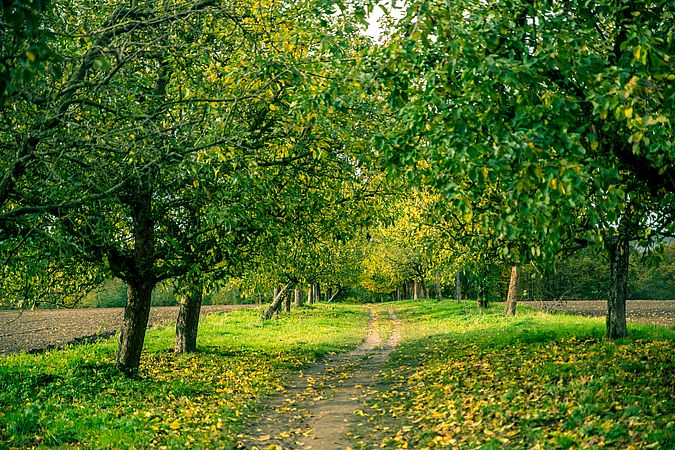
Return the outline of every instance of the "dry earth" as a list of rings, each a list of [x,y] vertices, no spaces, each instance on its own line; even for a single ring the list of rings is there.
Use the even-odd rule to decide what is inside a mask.
[[[60,346],[110,336],[116,332],[123,315],[123,308],[102,308],[100,309],[68,309],[25,311],[0,311],[0,354],[5,354],[23,352],[33,353]],[[148,327],[175,321],[178,311],[178,307],[153,307],[151,311]],[[208,313],[228,311],[246,306],[240,305],[215,305],[202,307],[202,313]]]
[[[668,326],[675,326],[675,300],[665,300],[661,301],[645,300],[629,300],[627,303],[627,319],[629,322],[650,323]],[[531,306],[548,311],[560,311],[573,314],[591,317],[605,317],[607,308],[605,300],[591,301],[571,301],[549,302],[523,302],[523,305]]]
[[[359,438],[367,435],[372,428],[368,422],[368,409],[365,401],[374,393],[379,373],[383,369],[389,355],[399,342],[402,324],[391,310],[381,318],[371,309],[371,322],[366,340],[352,352],[332,356],[302,372],[298,378],[287,380],[288,389],[270,400],[269,406],[260,412],[255,424],[240,436],[239,447],[251,449],[264,448],[303,449],[342,449],[352,447]]]

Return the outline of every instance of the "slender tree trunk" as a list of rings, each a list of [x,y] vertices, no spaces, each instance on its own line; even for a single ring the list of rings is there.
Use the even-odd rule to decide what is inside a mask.
[[[203,289],[201,285],[191,287],[189,292],[181,298],[180,307],[176,324],[176,335],[174,349],[176,353],[195,353],[197,349],[196,345],[197,339],[200,311],[203,299]]]
[[[484,283],[480,283],[478,287],[478,304],[479,308],[485,309],[489,307],[488,297],[487,294],[488,294],[487,289]]]
[[[315,286],[315,303],[317,303],[321,301],[321,290],[320,283],[316,283]]]
[[[338,296],[341,291],[341,287],[339,285],[338,287],[330,296],[327,301],[329,303],[330,303]]]
[[[300,289],[296,288],[294,290],[294,302],[296,307],[298,307],[302,306],[302,292]]]
[[[436,297],[437,301],[440,301],[442,296],[440,281],[440,271],[436,269],[435,274],[435,285]]]
[[[462,299],[462,292],[461,277],[461,273],[459,270],[456,274],[455,279],[455,297],[456,301],[461,301]]]
[[[628,332],[626,320],[626,306],[629,262],[629,241],[621,234],[617,237],[606,240],[606,248],[608,252],[610,261],[610,273],[608,299],[606,322],[606,334],[608,339],[618,339],[628,336]]]
[[[307,289],[307,302],[308,304],[312,304],[314,303],[313,290],[313,286],[314,285],[310,284]]]
[[[516,306],[519,293],[520,279],[521,270],[519,266],[513,266],[511,270],[510,281],[508,291],[507,298],[504,311],[504,316],[516,316]]]
[[[286,293],[284,296],[283,308],[285,313],[289,313],[290,315],[291,309],[291,298],[290,293]]]

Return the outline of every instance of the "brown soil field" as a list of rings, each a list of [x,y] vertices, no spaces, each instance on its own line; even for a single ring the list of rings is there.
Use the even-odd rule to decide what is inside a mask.
[[[69,309],[22,311],[0,311],[0,355],[21,352],[34,353],[61,346],[92,340],[101,337],[109,337],[116,332],[123,315],[123,308],[102,308],[98,309]],[[152,307],[148,327],[175,322],[179,307]],[[202,313],[226,312],[245,307],[252,307],[248,305],[215,305],[202,307]]]
[[[627,322],[649,323],[667,326],[675,326],[675,300],[627,300]],[[532,306],[547,311],[561,311],[567,313],[590,317],[603,317],[606,315],[607,305],[605,300],[594,300],[590,301],[570,301],[548,302],[523,302],[522,305]]]

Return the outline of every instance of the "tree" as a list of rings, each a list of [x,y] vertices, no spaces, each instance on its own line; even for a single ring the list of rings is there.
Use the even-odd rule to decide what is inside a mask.
[[[389,160],[416,181],[439,187],[456,206],[481,204],[496,192],[501,199],[487,215],[493,241],[506,248],[514,241],[530,250],[519,255],[520,260],[551,260],[567,242],[602,243],[613,258],[607,334],[611,339],[625,335],[625,297],[627,242],[642,230],[649,241],[671,232],[674,185],[671,120],[674,94],[670,64],[672,52],[670,25],[675,12],[671,3],[664,0],[644,2],[620,1],[567,2],[491,1],[491,3],[412,1],[394,39],[384,51],[376,76],[397,111],[398,121],[405,124],[377,143],[388,152]],[[659,214],[660,227],[649,226]],[[642,204],[638,216],[635,207],[638,200]]]

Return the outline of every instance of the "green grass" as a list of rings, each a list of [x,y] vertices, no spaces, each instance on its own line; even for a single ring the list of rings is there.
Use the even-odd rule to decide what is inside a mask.
[[[675,448],[675,329],[648,325],[630,325],[631,337],[614,343],[604,339],[604,320],[560,315],[550,315],[520,307],[516,318],[503,318],[499,304],[484,312],[470,302],[420,301],[372,305],[378,312],[383,340],[393,331],[393,324],[383,319],[391,308],[403,322],[403,341],[390,360],[369,410],[372,432],[360,442],[362,447],[407,448]],[[363,340],[369,318],[364,306],[322,305],[294,310],[292,315],[263,323],[257,310],[243,310],[208,317],[200,326],[199,355],[175,355],[172,351],[173,327],[149,330],[139,379],[127,379],[114,369],[115,340],[111,340],[37,355],[17,355],[0,358],[0,449],[16,447],[99,448],[233,448],[243,427],[250,425],[251,413],[263,404],[266,397],[282,389],[282,378],[326,354],[351,349]]]
[[[448,301],[438,302],[401,302],[392,306],[405,324],[403,342],[394,354],[383,377],[379,396],[372,401],[374,434],[361,443],[361,447],[408,448],[630,448],[675,448],[675,330],[647,325],[628,326],[632,337],[613,343],[604,339],[604,320],[541,313],[521,307],[515,318],[501,317],[501,304],[481,312],[473,303]]]
[[[171,350],[173,342],[173,327],[149,330],[138,379],[126,379],[114,367],[115,339],[36,355],[16,355],[0,358],[0,448],[27,447],[138,448],[156,447],[175,448],[232,448],[239,430],[246,425],[246,414],[259,406],[265,397],[280,389],[282,377],[290,371],[298,370],[325,354],[350,349],[362,342],[368,321],[367,312],[359,306],[321,305],[292,311],[292,315],[265,322],[260,321],[258,310],[241,310],[221,315],[210,315],[200,325],[197,355],[175,355]]]

